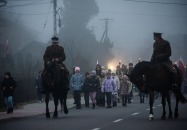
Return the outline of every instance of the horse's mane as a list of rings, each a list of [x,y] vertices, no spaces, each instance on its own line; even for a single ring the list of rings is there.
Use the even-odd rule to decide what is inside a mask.
[[[144,71],[146,67],[146,69],[153,67],[152,66],[151,67],[152,63],[147,61],[143,61],[138,63],[137,63],[133,69],[132,73],[141,74],[142,74],[146,71]]]

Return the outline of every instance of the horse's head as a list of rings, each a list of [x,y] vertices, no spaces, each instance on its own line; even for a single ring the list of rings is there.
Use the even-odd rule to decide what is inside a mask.
[[[133,71],[132,72],[130,76],[129,74],[130,81],[134,84],[135,84],[137,88],[141,91],[144,91],[145,89],[144,79],[144,75],[142,75],[138,74]]]
[[[65,65],[63,64],[56,64],[55,74],[56,76],[55,75],[55,80],[56,84],[61,86],[61,84],[66,85],[64,86],[69,86],[69,72]]]
[[[45,68],[42,72],[41,76],[43,84],[44,85],[48,85],[49,86],[53,85],[53,84],[50,73],[49,73]]]
[[[135,65],[135,66],[132,71],[130,75],[128,75],[130,79],[131,82],[136,85],[137,88],[141,91],[145,91],[146,89],[145,83],[146,73],[147,75],[146,71],[147,73],[146,67],[147,69],[147,65],[145,64],[149,63],[144,61],[142,62],[141,62]]]

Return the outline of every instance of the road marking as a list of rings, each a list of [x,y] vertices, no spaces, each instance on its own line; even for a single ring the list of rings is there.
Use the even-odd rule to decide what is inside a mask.
[[[160,105],[156,105],[160,107],[161,105],[162,107],[162,104],[158,104]]]
[[[138,111],[137,113],[133,113],[132,115],[136,115],[140,113]]]
[[[93,128],[95,129],[91,129],[94,130],[99,130],[101,128]]]
[[[118,122],[124,119],[119,119],[112,122]]]

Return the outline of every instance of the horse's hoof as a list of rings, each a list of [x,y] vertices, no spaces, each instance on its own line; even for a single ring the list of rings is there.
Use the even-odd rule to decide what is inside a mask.
[[[64,109],[64,113],[67,114],[68,114],[68,109],[66,109],[68,108]]]
[[[153,117],[149,117],[149,119],[150,121],[154,119]]]
[[[166,120],[166,118],[167,117],[163,116],[162,115],[161,120]]]
[[[58,118],[58,116],[59,115],[55,114],[54,113],[53,118]]]
[[[46,118],[50,118],[50,113],[46,113]]]
[[[178,112],[177,114],[176,112],[174,115],[175,118],[178,118],[179,116]]]
[[[150,114],[149,119],[150,121],[154,119],[154,118],[153,114]]]
[[[171,114],[170,116],[169,114],[168,119],[172,119],[173,118]]]

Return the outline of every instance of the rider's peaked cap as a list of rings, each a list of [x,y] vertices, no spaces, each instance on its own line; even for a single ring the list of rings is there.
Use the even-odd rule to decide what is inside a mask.
[[[58,42],[59,38],[55,36],[51,38],[52,42]]]
[[[154,37],[159,36],[161,37],[162,33],[154,32],[153,35]]]
[[[133,63],[129,63],[129,66],[133,66]]]

